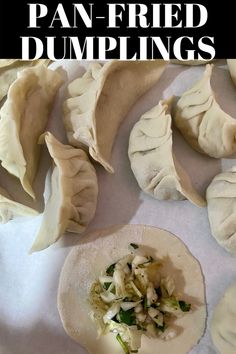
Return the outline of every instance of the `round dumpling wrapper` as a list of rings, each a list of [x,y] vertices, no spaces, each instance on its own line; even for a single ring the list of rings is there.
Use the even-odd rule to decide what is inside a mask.
[[[185,354],[197,343],[203,334],[205,327],[206,312],[205,299],[204,281],[200,265],[180,239],[166,231],[157,228],[141,225],[127,225],[125,226],[118,226],[96,232],[87,237],[85,241],[72,249],[66,260],[61,273],[58,292],[58,308],[64,328],[68,335],[78,342],[92,354],[102,354],[106,353],[123,354],[122,349],[116,339],[114,334],[110,333],[98,338],[96,327],[89,315],[91,309],[88,299],[91,285],[107,267],[129,253],[128,247],[130,243],[140,244],[146,253],[157,259],[162,259],[163,266],[161,267],[163,276],[172,275],[175,281],[177,295],[181,293],[181,298],[190,303],[192,310],[181,318],[175,320],[173,327],[177,332],[177,336],[167,342],[159,338],[151,339],[142,334],[140,354],[152,354],[157,347],[159,353],[166,354]]]
[[[220,352],[222,354],[236,354],[236,283],[235,283],[229,287],[215,308],[211,324],[211,333],[214,344]]]

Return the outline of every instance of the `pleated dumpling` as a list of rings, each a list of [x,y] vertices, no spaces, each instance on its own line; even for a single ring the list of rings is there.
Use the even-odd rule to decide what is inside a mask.
[[[133,128],[130,135],[128,153],[133,173],[141,189],[148,194],[160,200],[166,199],[181,200],[187,198],[193,203],[199,206],[205,206],[205,202],[197,192],[193,188],[189,177],[179,164],[174,155],[172,149],[172,140],[171,115],[167,113],[168,107],[168,101],[160,101],[158,105],[154,107],[143,115]]]
[[[64,105],[64,120],[69,142],[73,145],[79,147],[83,145],[87,147],[91,156],[101,164],[102,164],[107,171],[113,172],[113,168],[110,164],[111,151],[117,130],[135,101],[156,83],[165,69],[167,62],[160,60],[152,61],[111,61],[102,66],[97,63],[91,64],[87,72],[81,77],[72,82],[68,87],[69,96]]]
[[[227,63],[230,74],[233,81],[236,86],[236,59],[227,59]]]
[[[47,132],[40,140],[44,138],[49,152],[53,160],[53,168],[51,178],[51,187],[50,196],[46,204],[42,222],[40,229],[31,249],[32,252],[43,250],[58,240],[61,235],[66,231],[80,233],[84,231],[95,214],[97,201],[98,188],[96,172],[87,155],[83,150],[74,148],[68,145],[64,145],[57,140],[51,133]]]
[[[183,65],[196,66],[200,65],[204,65],[209,62],[213,60],[185,60],[172,59],[171,58],[170,63],[174,64]]]
[[[208,207],[208,215],[212,234],[220,245],[233,254],[236,255],[236,167],[232,167],[232,168],[225,172],[221,173],[214,177],[214,178],[208,187],[206,195]]]
[[[211,323],[211,333],[212,339],[214,343],[220,354],[232,354],[236,353],[236,325],[235,327],[236,319],[236,283],[234,283],[226,290],[223,296],[215,308],[214,311]]]
[[[19,60],[15,59],[0,59],[0,68],[6,67],[10,65],[11,65],[17,61]]]
[[[38,214],[38,212],[31,208],[24,205],[13,200],[6,190],[1,187],[0,188],[0,223],[5,223],[14,218],[20,216],[34,216]]]
[[[220,158],[232,155],[236,150],[236,120],[222,110],[218,103],[217,103],[210,83],[213,65],[208,64],[202,78],[190,89],[184,93],[178,101],[174,118],[174,121],[183,136],[194,149],[200,152],[215,158]]]
[[[7,99],[0,111],[1,120],[0,121],[0,159],[4,168],[19,179],[25,191],[34,198],[34,194],[32,186],[37,170],[41,147],[37,144],[40,136],[45,130],[53,103],[57,92],[62,83],[61,75],[57,72],[46,68],[42,65],[32,68],[26,69],[18,73],[18,77],[11,86],[9,90]]]
[[[26,68],[33,66],[42,65],[40,64],[48,65],[51,61],[47,59],[31,60],[25,61],[14,59],[0,59],[0,102],[6,96],[8,91],[11,84],[16,80],[18,72]]]

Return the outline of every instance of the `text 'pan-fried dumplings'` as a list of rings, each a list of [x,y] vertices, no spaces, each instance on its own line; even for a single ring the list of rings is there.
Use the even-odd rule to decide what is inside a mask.
[[[200,152],[215,158],[220,158],[232,155],[236,150],[236,120],[222,110],[218,103],[217,103],[210,83],[213,65],[208,64],[202,78],[190,89],[183,94],[178,101],[174,118],[174,121],[183,136],[194,149]]]
[[[96,171],[90,162],[87,155],[83,150],[74,148],[68,145],[64,145],[57,140],[51,133],[47,132],[41,139],[44,137],[49,152],[53,160],[53,167],[51,179],[51,189],[50,196],[46,205],[41,226],[31,250],[32,252],[41,250],[46,248],[55,242],[66,231],[80,233],[84,231],[94,216],[96,210],[98,190]]]
[[[211,326],[211,334],[214,344],[221,354],[236,354],[236,324],[235,326],[236,320],[236,283],[235,283],[229,287],[215,308],[212,319]]]
[[[9,90],[7,99],[0,111],[1,120],[0,121],[0,159],[4,168],[10,173],[19,178],[25,191],[34,198],[34,194],[32,186],[37,170],[41,147],[38,143],[39,136],[44,132],[47,125],[54,98],[59,88],[62,84],[62,80],[61,76],[58,72],[48,69],[43,65],[26,69],[18,73],[18,77],[11,86]]]
[[[1,187],[0,188],[0,223],[5,223],[17,216],[34,216],[38,214],[38,212],[31,208],[17,202],[15,202],[7,192],[6,190]]]
[[[168,101],[160,101],[158,105],[154,107],[143,115],[133,128],[130,135],[128,153],[132,170],[139,185],[142,190],[155,198],[162,200],[166,199],[181,200],[187,198],[193,203],[199,206],[205,206],[205,202],[192,187],[190,179],[186,173],[179,164],[172,150],[172,140],[171,117],[167,112],[168,108]]]
[[[236,59],[227,59],[227,63],[230,74],[233,81],[236,86]]]
[[[17,73],[26,68],[33,66],[42,65],[40,64],[48,65],[50,62],[50,60],[46,59],[24,61],[13,59],[1,59],[0,66],[0,101],[7,95],[10,85],[14,82],[17,77]]]
[[[236,255],[236,167],[234,167],[223,173],[218,174],[212,181],[208,187],[206,194],[208,209],[208,215],[212,234],[220,245],[233,254]]]
[[[142,354],[151,354],[155,353],[168,354],[186,354],[199,340],[204,332],[206,315],[204,283],[200,265],[188,250],[181,240],[166,231],[143,225],[127,225],[125,226],[116,226],[87,235],[86,240],[80,242],[69,254],[66,260],[61,273],[58,291],[58,308],[64,328],[68,335],[78,342],[91,354],[102,354],[106,353],[119,354],[124,353],[117,340],[115,332],[98,336],[96,326],[91,317],[92,306],[89,300],[91,287],[109,265],[113,265],[119,260],[128,255],[131,243],[139,246],[139,251],[144,251],[154,259],[160,260],[160,268],[161,275],[171,275],[175,281],[176,291],[186,302],[191,303],[191,311],[182,317],[176,318],[174,325],[176,336],[168,341],[160,338],[149,338],[143,333],[141,340],[141,347],[137,353]],[[122,285],[122,280],[118,283]]]
[[[161,60],[155,60],[153,61],[112,61],[107,63],[103,66],[97,63],[91,64],[87,72],[81,77],[72,82],[68,87],[68,91],[71,98],[67,99],[64,105],[64,120],[69,142],[75,146],[81,147],[81,144],[87,146],[89,150],[89,154],[97,161],[102,164],[107,171],[113,172],[113,168],[110,164],[110,160],[113,143],[118,129],[121,123],[136,100],[154,85],[158,81],[168,62]]]

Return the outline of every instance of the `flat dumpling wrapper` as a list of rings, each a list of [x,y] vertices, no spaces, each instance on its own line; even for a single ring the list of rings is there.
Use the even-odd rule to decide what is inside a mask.
[[[190,89],[182,95],[177,103],[176,111],[174,117],[174,122],[186,140],[195,150],[215,158],[220,158],[232,155],[236,150],[236,120],[222,110],[218,103],[217,103],[210,83],[213,65],[208,64],[202,78]]]
[[[130,253],[129,248],[130,242],[141,246],[155,259],[164,260],[162,270],[171,275],[175,279],[176,291],[184,300],[192,304],[192,310],[186,316],[176,319],[175,324],[179,334],[171,340],[164,341],[158,338],[149,338],[142,334],[141,347],[137,353],[142,354],[151,354],[155,353],[166,354],[186,354],[199,340],[204,332],[206,315],[204,283],[200,265],[188,250],[181,240],[166,231],[143,225],[125,225],[97,231],[91,235],[87,235],[85,240],[71,250],[66,260],[61,273],[58,291],[58,308],[64,328],[68,335],[78,342],[91,354],[102,354],[106,353],[119,354],[124,354],[116,338],[116,334],[111,333],[98,337],[96,326],[90,317],[91,307],[89,303],[89,295],[91,286],[108,266]]]
[[[236,59],[227,59],[227,63],[230,74],[233,81],[236,86]]]
[[[214,311],[211,323],[211,334],[214,344],[221,354],[236,354],[236,324],[235,326],[236,320],[236,282],[228,288],[222,298],[217,305],[214,310]]]
[[[206,194],[208,209],[208,216],[212,234],[215,238],[219,244],[232,254],[236,255],[236,167],[233,167],[227,171],[223,173],[218,174],[212,181],[208,187]]]
[[[4,168],[10,173],[19,178],[24,189],[30,196],[35,197],[32,186],[37,170],[41,147],[38,143],[39,138],[46,128],[55,96],[59,88],[62,84],[62,80],[61,76],[58,72],[48,69],[43,65],[26,69],[18,73],[18,77],[11,86],[9,90],[7,99],[0,111],[0,159]]]
[[[22,70],[31,66],[35,66],[45,64],[43,65],[48,65],[50,62],[50,60],[46,59],[23,61],[15,59],[1,59],[0,64],[0,101],[7,95],[10,85],[16,80],[18,72]]]
[[[102,164],[107,171],[113,172],[113,167],[109,164],[113,144],[118,128],[137,99],[154,85],[158,81],[168,62],[161,60],[155,60],[153,61],[112,61],[107,63],[103,66],[97,63],[91,64],[87,72],[81,77],[72,82],[68,87],[68,91],[71,98],[67,99],[64,105],[64,120],[69,142],[73,145],[80,147],[81,144],[87,146],[90,155],[97,161]]]
[[[68,145],[64,145],[57,140],[51,133],[47,132],[44,137],[49,152],[53,160],[53,167],[51,179],[51,192],[44,211],[42,223],[40,229],[31,249],[32,252],[43,250],[58,240],[61,235],[66,231],[77,233],[83,232],[94,216],[96,209],[97,202],[98,188],[96,172],[87,155],[83,150],[72,147]]]
[[[205,206],[205,202],[197,192],[192,187],[190,179],[176,159],[172,150],[172,140],[171,117],[168,112],[168,101],[160,101],[159,104],[152,108],[150,111],[146,112],[134,126],[130,134],[128,153],[132,170],[137,181],[141,189],[148,194],[160,200],[166,199],[181,200],[187,198],[193,203],[199,206]]]
[[[38,212],[31,208],[24,205],[13,200],[6,190],[1,187],[0,188],[0,223],[5,223],[14,218],[20,216],[35,216],[39,213]]]

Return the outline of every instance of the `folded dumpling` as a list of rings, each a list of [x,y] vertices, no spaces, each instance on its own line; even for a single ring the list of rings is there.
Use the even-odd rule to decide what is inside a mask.
[[[71,144],[79,147],[83,145],[87,147],[91,156],[105,167],[106,171],[113,172],[113,167],[109,164],[114,138],[121,123],[136,100],[154,85],[160,77],[168,63],[160,59],[153,61],[111,61],[103,65],[96,63],[91,64],[87,72],[81,77],[72,82],[68,87],[69,96],[64,105],[64,120],[68,138]]]
[[[133,173],[141,189],[148,194],[160,200],[167,199],[179,200],[187,198],[193,203],[199,206],[204,206],[205,202],[197,192],[192,187],[189,177],[176,160],[172,150],[172,140],[171,117],[167,112],[168,108],[168,101],[160,101],[158,105],[154,107],[143,115],[133,128],[130,135],[128,153]]]
[[[185,60],[172,59],[171,61],[170,59],[170,63],[174,64],[183,65],[196,66],[200,65],[204,65],[209,62],[213,60]]]
[[[17,59],[0,59],[0,68],[9,66],[10,65],[19,60]]]
[[[40,64],[48,65],[50,62],[50,60],[46,59],[23,61],[15,59],[0,59],[0,102],[7,94],[8,90],[10,86],[15,80],[17,77],[17,73],[26,68],[33,66],[42,65]]]
[[[17,216],[34,216],[38,214],[38,212],[31,208],[17,202],[13,200],[6,190],[1,187],[0,188],[0,223],[5,223]]]
[[[227,63],[230,74],[233,81],[236,86],[236,59],[227,59]]]
[[[60,143],[51,133],[47,132],[41,139],[44,137],[48,150],[53,160],[53,166],[51,178],[51,192],[44,211],[42,223],[39,231],[31,250],[32,252],[42,250],[48,247],[55,242],[66,231],[80,233],[84,231],[94,216],[96,209],[98,190],[97,178],[95,169],[89,160],[87,154],[82,150]]]
[[[236,353],[236,325],[235,327],[236,319],[236,283],[234,283],[226,290],[223,296],[215,308],[212,318],[211,325],[211,334],[213,342],[216,347],[219,351],[220,354],[232,354]]]
[[[206,195],[208,207],[208,215],[212,234],[220,245],[233,254],[236,255],[236,167],[233,167],[227,171],[223,173],[218,174],[212,181],[208,187]]]
[[[222,110],[218,103],[217,103],[210,83],[213,65],[208,64],[202,78],[190,89],[184,93],[178,101],[174,118],[174,122],[184,137],[193,148],[198,151],[212,157],[219,158],[230,156],[236,151],[236,120]]]
[[[34,198],[35,196],[32,188],[32,184],[36,174],[41,147],[37,144],[40,136],[45,130],[48,121],[54,98],[62,82],[61,76],[58,72],[48,69],[43,65],[26,69],[18,73],[18,77],[11,86],[9,90],[7,99],[0,111],[0,159],[4,168],[10,173],[19,178],[25,191]]]

